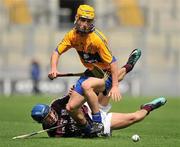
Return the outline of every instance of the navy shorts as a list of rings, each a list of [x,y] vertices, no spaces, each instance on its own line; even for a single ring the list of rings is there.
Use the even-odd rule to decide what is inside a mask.
[[[80,94],[81,95],[83,95],[83,90],[81,86],[83,82],[89,78],[89,76],[86,76],[84,75],[80,77],[76,83],[74,90]],[[105,82],[105,90],[103,92],[104,95],[107,95],[108,91],[111,89],[112,85],[112,78],[110,75],[107,80]]]

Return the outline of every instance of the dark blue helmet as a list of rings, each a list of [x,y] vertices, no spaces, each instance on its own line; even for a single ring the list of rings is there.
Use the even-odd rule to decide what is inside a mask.
[[[49,106],[44,104],[38,104],[36,105],[32,108],[31,115],[32,118],[39,123],[42,123],[43,120],[48,114],[51,110]]]

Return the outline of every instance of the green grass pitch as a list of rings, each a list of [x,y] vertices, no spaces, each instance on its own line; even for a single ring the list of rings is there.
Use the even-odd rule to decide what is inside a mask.
[[[46,133],[40,134],[27,139],[22,139],[12,140],[12,137],[19,135],[30,133],[34,131],[38,131],[42,129],[40,125],[36,123],[31,119],[30,114],[31,108],[37,103],[44,103],[49,104],[53,98],[49,98],[45,96],[12,96],[8,97],[0,96],[0,147],[33,147],[37,146],[42,147],[59,147],[57,146],[66,147],[117,147],[154,147],[180,147],[180,98],[168,98],[166,105],[155,111],[150,114],[146,119],[141,122],[124,129],[113,132],[113,136],[109,138],[84,139],[78,138],[48,138]],[[152,99],[148,98],[128,98],[125,96],[121,102],[112,102],[113,107],[111,111],[122,112],[132,112],[136,110],[142,104]],[[141,139],[140,141],[135,143],[131,140],[131,136],[136,133],[140,135]]]

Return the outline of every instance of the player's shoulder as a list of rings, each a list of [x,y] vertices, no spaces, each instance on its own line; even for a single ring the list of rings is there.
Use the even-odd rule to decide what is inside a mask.
[[[71,28],[73,29],[69,30],[68,34],[76,34],[76,32],[75,28]]]
[[[93,32],[94,36],[95,39],[105,42],[107,42],[107,38],[104,34],[103,32],[96,28]]]
[[[74,28],[73,28],[69,31],[69,35],[70,34],[75,37],[80,35],[78,34],[76,29]]]
[[[73,29],[69,30],[66,34],[65,36],[69,38],[72,38],[76,36],[76,31],[73,27]]]

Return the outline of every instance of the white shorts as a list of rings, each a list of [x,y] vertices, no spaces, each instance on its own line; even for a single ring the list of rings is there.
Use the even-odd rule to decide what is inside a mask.
[[[104,135],[109,136],[111,136],[111,123],[112,113],[109,113],[110,109],[111,109],[111,105],[109,104],[106,106],[101,106],[100,104],[100,113],[101,111],[102,122],[104,126]]]
[[[111,105],[109,104],[106,106],[101,106],[100,104],[99,108],[100,107],[101,116],[102,118],[102,122],[104,126],[104,135],[107,136],[111,136],[111,123],[112,113],[109,113],[110,109],[111,109]],[[88,108],[88,113],[91,118],[92,118],[91,110],[86,102],[85,104]]]

